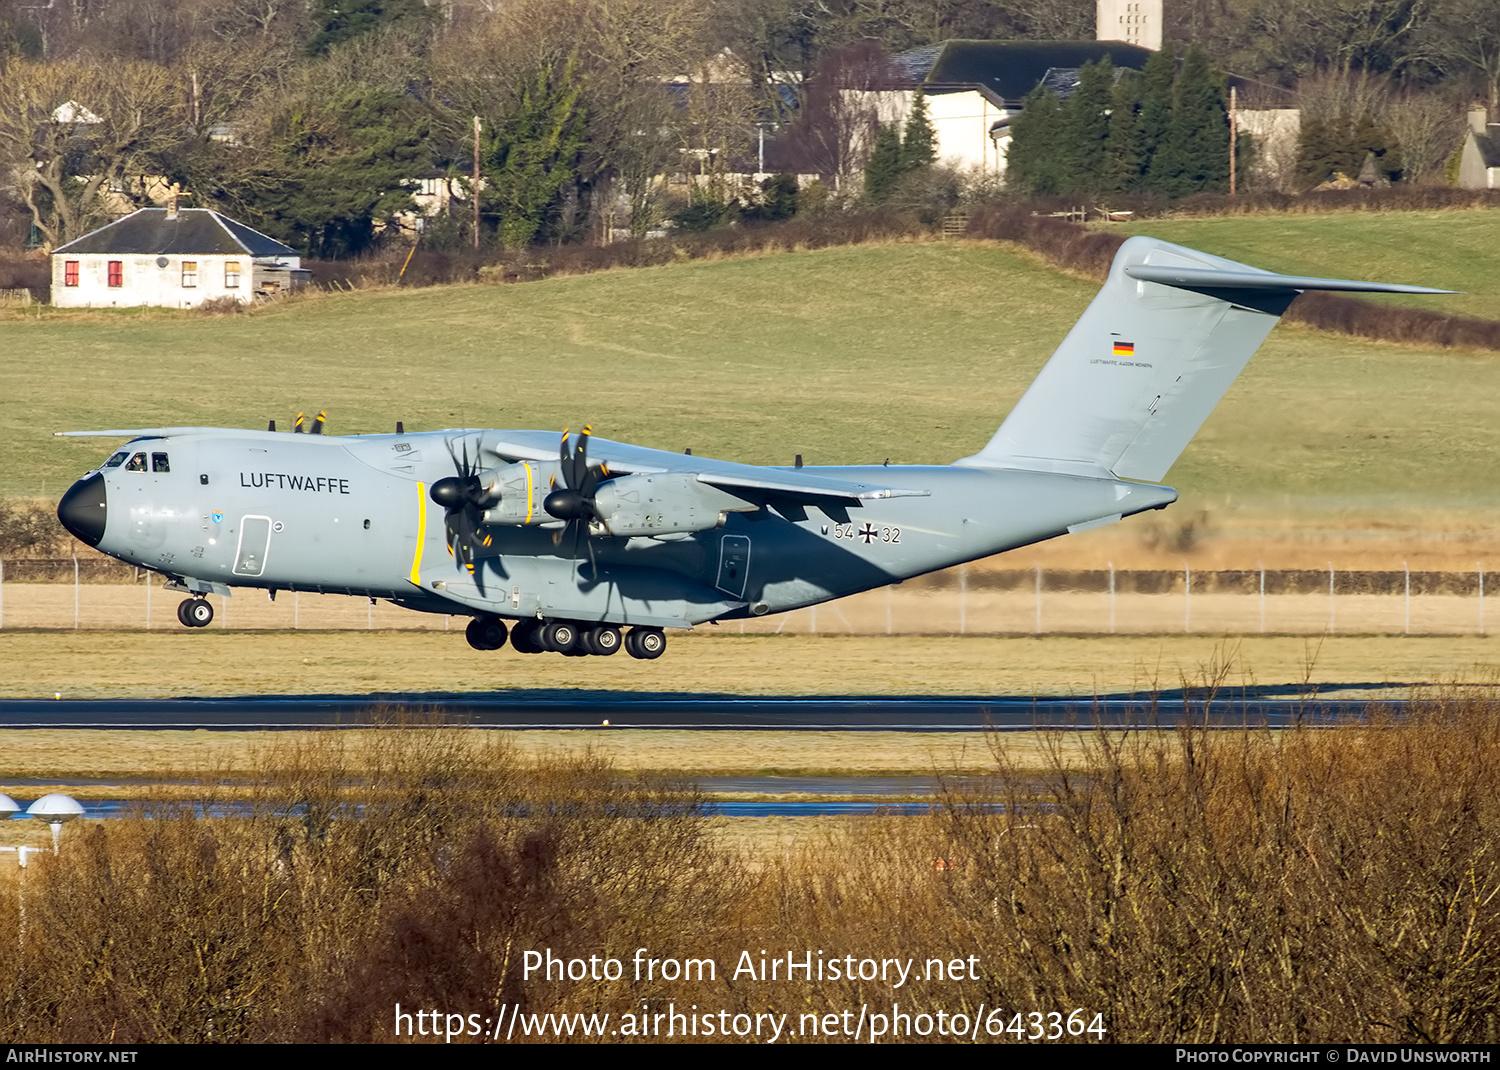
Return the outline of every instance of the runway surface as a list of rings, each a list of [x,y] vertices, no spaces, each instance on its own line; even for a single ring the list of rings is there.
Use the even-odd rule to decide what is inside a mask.
[[[1178,725],[1188,718],[1214,726],[1326,724],[1363,717],[1372,705],[1369,693],[1383,691],[1411,694],[1403,685],[1368,683],[1336,686],[1310,698],[1291,688],[1270,687],[1206,695],[1175,690],[1149,697],[1114,695],[1084,700],[1069,698],[882,696],[745,697],[728,695],[567,690],[535,690],[481,693],[433,693],[144,699],[0,699],[0,728],[189,729],[236,730],[367,727],[373,724],[445,722],[479,728],[617,730],[621,729],[934,732]],[[1380,705],[1399,713],[1410,699],[1380,699]]]

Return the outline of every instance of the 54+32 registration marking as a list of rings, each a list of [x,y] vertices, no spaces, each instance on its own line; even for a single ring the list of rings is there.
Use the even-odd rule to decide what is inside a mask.
[[[868,523],[857,527],[854,523],[822,525],[822,533],[838,540],[861,540],[866,546],[876,542],[893,543],[901,543],[901,528],[894,526],[878,526]]]

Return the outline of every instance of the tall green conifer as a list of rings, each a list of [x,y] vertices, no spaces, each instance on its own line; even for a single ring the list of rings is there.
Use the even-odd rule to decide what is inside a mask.
[[[1165,162],[1158,163],[1157,159],[1166,140],[1171,119],[1176,66],[1175,52],[1168,42],[1161,50],[1152,54],[1144,65],[1141,101],[1137,126],[1137,155],[1142,176],[1140,188],[1156,190],[1156,176]]]
[[[1066,150],[1062,163],[1061,193],[1095,192],[1105,183],[1106,157],[1110,107],[1114,80],[1114,69],[1107,55],[1098,63],[1088,63],[1081,69],[1079,85],[1062,106],[1060,146]]]
[[[1139,153],[1138,113],[1140,108],[1143,80],[1139,72],[1125,69],[1117,80],[1112,96],[1105,150],[1105,174],[1100,186],[1101,192],[1130,192],[1137,188],[1141,179],[1142,163]]]
[[[906,173],[930,166],[936,160],[935,134],[930,121],[924,93],[919,87],[913,94],[913,102],[900,143],[899,159],[901,172]]]
[[[872,203],[881,203],[889,198],[901,176],[901,142],[899,134],[893,125],[882,125],[878,131],[864,173],[864,193]]]

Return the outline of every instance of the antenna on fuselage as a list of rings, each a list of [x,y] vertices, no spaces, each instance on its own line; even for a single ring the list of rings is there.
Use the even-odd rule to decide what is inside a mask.
[[[305,420],[304,412],[298,412],[293,429],[293,433],[306,433]]]
[[[319,435],[323,434],[327,420],[327,416],[326,411],[320,410],[310,431],[311,434]]]
[[[268,421],[268,432],[276,432],[276,422],[273,418]]]
[[[404,422],[399,419],[396,423],[396,435],[404,434]]]

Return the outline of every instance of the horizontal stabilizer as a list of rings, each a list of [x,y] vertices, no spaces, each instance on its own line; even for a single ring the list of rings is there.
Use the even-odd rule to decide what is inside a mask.
[[[1125,268],[1125,274],[1136,279],[1192,290],[1216,289],[1283,290],[1312,290],[1431,295],[1456,293],[1454,291],[1411,285],[1284,275],[1255,270],[1233,271],[1185,268],[1143,264]]]

